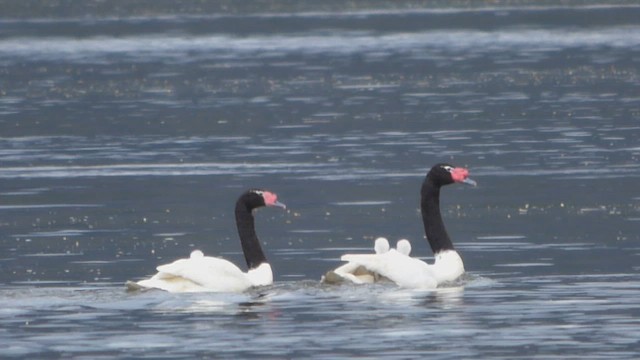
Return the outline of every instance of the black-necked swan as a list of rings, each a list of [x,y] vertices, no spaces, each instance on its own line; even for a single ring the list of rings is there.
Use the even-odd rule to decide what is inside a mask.
[[[279,202],[276,194],[265,190],[250,190],[243,193],[236,202],[235,215],[237,228],[245,259],[249,270],[245,272],[229,261],[222,258],[205,256],[198,250],[193,251],[188,259],[179,259],[169,264],[157,266],[158,273],[149,279],[138,281],[137,283],[127,282],[127,287],[131,289],[159,289],[171,292],[241,292],[251,287],[268,285],[273,283],[273,275],[271,267],[266,258],[255,231],[254,218],[252,213],[254,209],[265,206],[287,207]]]
[[[435,260],[434,264],[429,264],[403,253],[407,251],[406,244],[398,244],[400,248],[396,250],[392,249],[382,254],[347,254],[342,256],[340,260],[347,261],[351,268],[363,267],[368,271],[390,280],[402,287],[427,289],[436,287],[440,284],[457,279],[465,272],[463,261],[455,249],[445,228],[440,211],[440,190],[442,186],[457,183],[476,185],[475,181],[471,180],[467,169],[453,166],[449,164],[441,163],[432,167],[426,176],[421,188],[421,211],[426,237],[434,254]],[[408,250],[410,253],[410,243]]]

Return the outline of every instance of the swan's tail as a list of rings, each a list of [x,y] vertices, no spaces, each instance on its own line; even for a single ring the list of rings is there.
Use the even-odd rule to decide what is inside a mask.
[[[126,281],[125,286],[125,290],[128,292],[130,292],[147,291],[152,289],[141,285],[136,282],[132,281]]]

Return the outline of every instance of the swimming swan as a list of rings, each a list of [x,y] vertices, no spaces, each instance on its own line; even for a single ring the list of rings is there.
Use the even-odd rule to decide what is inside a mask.
[[[127,282],[127,289],[159,289],[171,292],[241,292],[251,287],[268,285],[273,283],[273,275],[271,267],[266,258],[256,234],[252,211],[257,208],[265,206],[273,206],[286,208],[284,204],[278,202],[276,194],[265,190],[249,190],[242,194],[236,202],[235,213],[237,228],[246,262],[249,270],[245,272],[229,261],[222,258],[205,256],[200,250],[193,251],[188,259],[179,259],[169,264],[157,266],[158,273],[149,279],[133,282]]]
[[[434,288],[445,282],[452,281],[461,276],[465,271],[462,259],[454,248],[445,228],[440,211],[440,187],[455,183],[464,183],[476,186],[476,182],[468,178],[469,173],[467,169],[453,166],[449,164],[440,163],[431,168],[422,184],[421,193],[421,210],[426,237],[435,256],[435,264],[428,264],[421,260],[408,256],[411,250],[411,244],[402,242],[397,245],[397,249],[393,249],[381,254],[347,254],[342,256],[341,260],[348,261],[349,268],[357,268],[361,267],[381,278],[389,279],[399,286],[407,288],[422,288],[427,289]],[[347,280],[353,280],[348,276],[342,276]]]

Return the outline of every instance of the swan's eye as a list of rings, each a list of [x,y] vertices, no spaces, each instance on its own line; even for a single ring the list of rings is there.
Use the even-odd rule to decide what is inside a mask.
[[[443,166],[442,167],[442,168],[449,172],[451,172],[454,168],[451,166],[445,165]]]
[[[252,190],[250,191],[260,196],[262,196],[264,192],[261,190]]]

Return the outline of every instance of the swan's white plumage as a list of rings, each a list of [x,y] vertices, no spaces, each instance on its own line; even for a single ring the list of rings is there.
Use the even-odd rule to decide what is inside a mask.
[[[449,164],[440,163],[433,166],[429,171],[422,184],[420,192],[420,208],[426,237],[435,256],[435,263],[430,265],[418,259],[410,257],[411,245],[406,239],[398,241],[395,249],[374,254],[350,254],[342,255],[341,260],[349,262],[338,269],[342,270],[351,270],[373,275],[373,279],[386,278],[403,287],[414,288],[434,288],[443,283],[457,279],[464,273],[464,265],[459,255],[454,249],[441,217],[439,203],[441,187],[447,185],[455,183],[464,183],[476,186],[476,182],[468,178],[469,172],[466,168],[455,167]],[[336,274],[330,271],[325,277]],[[341,278],[347,280],[351,279],[348,275]]]
[[[374,283],[379,277],[378,275],[367,270],[358,264],[352,263],[347,263],[331,271],[323,277],[322,281],[327,282],[336,282],[349,281],[356,284],[363,284]],[[382,254],[388,252],[390,248],[388,240],[384,237],[380,237],[375,240],[374,247],[375,254]],[[331,280],[328,279],[328,274],[332,274],[329,276]],[[338,279],[334,279],[336,275]]]
[[[412,247],[411,246],[410,242],[406,239],[402,239],[397,241],[396,246],[396,250],[402,254],[408,256],[410,255]]]
[[[380,254],[385,253],[389,251],[390,247],[389,243],[387,239],[383,237],[380,237],[375,240],[374,246],[374,250],[376,254]]]
[[[435,269],[436,278],[439,284],[453,281],[457,279],[465,273],[464,262],[456,250],[446,250],[440,252],[435,255],[435,263],[432,265]]]
[[[419,259],[410,257],[411,245],[407,239],[401,239],[396,244],[396,249],[390,249],[386,238],[378,238],[374,247],[376,254],[345,254],[340,259],[348,262],[323,276],[323,281],[331,283],[347,281],[357,284],[365,284],[374,283],[381,279],[387,279],[404,288],[427,289],[435,288],[440,284],[456,280],[465,272],[462,259],[455,250],[445,250],[436,254],[434,264],[429,264]]]
[[[198,250],[193,251],[188,259],[179,259],[169,264],[157,266],[158,273],[149,279],[143,280],[136,283],[130,281],[125,284],[129,290],[149,289],[154,288],[172,292],[197,292],[201,291],[220,292],[238,292],[243,291],[253,286],[261,286],[273,284],[273,275],[271,267],[268,263],[255,233],[253,210],[265,206],[272,206],[286,208],[284,204],[279,202],[276,194],[265,190],[252,189],[243,193],[236,202],[235,216],[238,233],[247,264],[251,268],[245,273],[234,264],[222,258],[204,256],[202,252]]]
[[[190,258],[177,260],[169,264],[157,266],[158,273],[150,279],[139,281],[138,285],[145,288],[156,288],[171,292],[202,292],[206,291],[217,292],[241,292],[253,286],[270,285],[273,281],[273,275],[269,263],[263,263],[257,267],[245,273],[235,265],[227,260],[221,258],[205,256],[200,250],[192,251]]]
[[[381,254],[348,254],[341,257],[342,261],[346,261],[353,266],[362,266],[368,270],[392,281],[401,287],[407,288],[426,289],[436,288],[439,284],[449,281],[453,281],[464,273],[464,269],[462,261],[458,253],[452,250],[444,251],[436,255],[435,263],[432,265],[428,264],[423,261],[403,254],[395,249],[391,249],[387,253]]]
[[[356,284],[374,283],[375,279],[374,275],[368,272],[363,272],[359,271],[360,265],[353,263],[347,263],[333,270],[333,273],[341,278],[342,281],[347,280]]]
[[[341,260],[361,266],[372,272],[379,274],[392,281],[401,287],[410,288],[435,288],[437,284],[426,263],[402,254],[394,249],[382,254],[349,254],[341,256]]]

